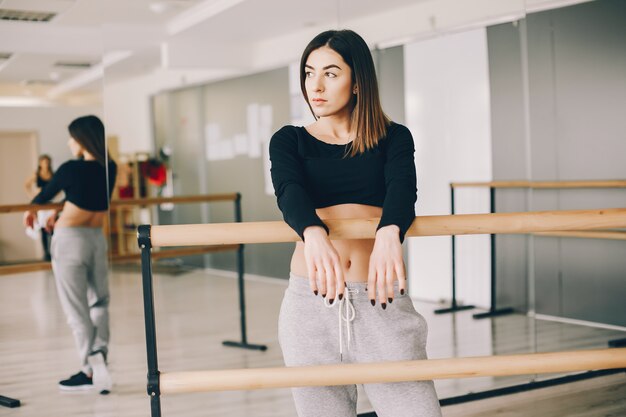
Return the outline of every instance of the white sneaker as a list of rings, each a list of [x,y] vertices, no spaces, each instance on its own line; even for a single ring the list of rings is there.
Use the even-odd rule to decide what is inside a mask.
[[[92,354],[88,357],[88,362],[92,368],[93,374],[93,386],[97,389],[99,393],[104,395],[109,394],[112,387],[112,381],[111,376],[107,367],[106,362],[104,356],[102,352],[99,351]]]

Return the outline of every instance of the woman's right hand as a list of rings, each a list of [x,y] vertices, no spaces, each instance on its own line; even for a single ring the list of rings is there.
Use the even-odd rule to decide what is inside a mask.
[[[343,298],[345,283],[339,255],[333,245],[324,229],[319,226],[310,226],[305,229],[303,234],[304,238],[304,254],[307,267],[310,286],[315,295],[321,294],[324,297],[328,296],[328,302],[332,303],[336,297],[340,300]]]
[[[36,216],[35,212],[29,210],[29,211],[24,212],[23,219],[23,223],[25,227],[29,228],[33,228],[36,217]]]

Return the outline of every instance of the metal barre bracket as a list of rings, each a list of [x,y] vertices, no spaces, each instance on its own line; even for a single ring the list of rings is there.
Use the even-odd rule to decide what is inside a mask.
[[[150,236],[151,229],[151,225],[147,224],[139,225],[138,228],[137,233],[138,245],[140,249],[148,248],[148,249],[152,248],[151,241],[151,234]]]

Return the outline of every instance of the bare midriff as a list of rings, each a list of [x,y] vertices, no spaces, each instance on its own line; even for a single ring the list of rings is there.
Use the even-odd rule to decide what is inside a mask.
[[[352,282],[366,282],[370,255],[374,245],[374,239],[355,239],[353,240],[333,240],[332,243],[339,255],[344,274],[345,281]],[[382,208],[378,207],[358,204],[343,204],[315,210],[321,220],[328,219],[370,218],[382,216]],[[300,240],[296,245],[291,261],[291,272],[302,277],[308,277],[307,267],[304,255],[304,243]]]
[[[70,227],[88,227],[99,228],[103,226],[104,219],[108,211],[93,211],[85,210],[68,201],[67,200],[64,204],[63,210],[55,225],[55,228]]]

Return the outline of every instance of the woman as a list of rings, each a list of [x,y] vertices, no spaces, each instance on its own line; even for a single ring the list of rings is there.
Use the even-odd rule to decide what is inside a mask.
[[[302,239],[296,246],[292,259],[289,285],[282,303],[279,321],[279,339],[286,366],[296,366],[426,359],[427,323],[416,311],[407,293],[401,243],[415,216],[416,186],[413,139],[408,129],[389,120],[381,108],[372,56],[364,40],[352,30],[324,32],[315,37],[304,50],[300,65],[301,89],[316,121],[307,127],[285,126],[272,137],[270,144],[271,174],[279,207],[286,221]],[[441,416],[433,381],[381,384],[365,384],[364,389],[378,416]],[[296,408],[299,416],[356,416],[356,386],[341,386],[293,388]],[[324,220],[328,219],[381,217],[374,239],[331,241]]]
[[[52,265],[60,301],[72,331],[79,353],[81,369],[77,374],[59,382],[59,387],[64,390],[82,390],[97,387],[102,393],[111,389],[111,380],[106,365],[109,336],[109,296],[106,242],[102,229],[108,206],[108,202],[116,179],[116,165],[107,154],[103,123],[95,116],[84,116],[73,121],[68,128],[70,136],[68,146],[76,158],[61,165],[50,181],[32,201],[33,204],[42,204],[54,198],[60,191],[64,191],[66,199],[59,220],[54,215],[48,226],[55,229],[51,245]],[[29,210],[24,215],[24,225],[32,227],[35,217],[35,210]]]
[[[38,166],[36,172],[31,175],[26,181],[24,185],[25,191],[29,198],[33,198],[37,193],[41,191],[46,184],[50,181],[54,173],[52,167],[51,156],[44,154],[38,158]]]
[[[24,185],[26,193],[29,198],[33,198],[36,194],[40,192],[51,179],[54,173],[52,167],[51,156],[44,154],[38,158],[38,166],[36,172],[27,179]],[[49,239],[50,235],[45,227],[51,211],[46,210],[39,212],[39,222],[41,226],[40,230],[42,247],[44,252],[44,261],[50,261],[51,259],[49,249]]]

